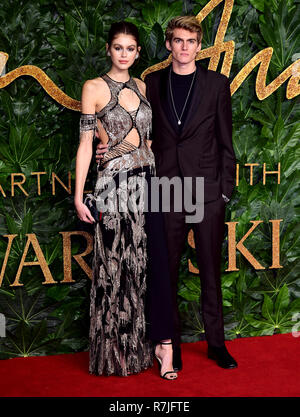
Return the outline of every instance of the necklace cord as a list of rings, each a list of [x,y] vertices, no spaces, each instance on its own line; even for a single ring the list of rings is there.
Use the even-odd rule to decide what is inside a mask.
[[[178,125],[181,125],[181,120],[187,104],[191,91],[194,81],[197,69],[195,70],[193,76],[188,93],[180,116],[179,118],[177,113],[174,101],[173,93],[172,89],[171,78],[171,72],[172,70],[170,66],[169,77],[169,86],[170,90],[171,98],[173,109],[175,113],[177,119]]]

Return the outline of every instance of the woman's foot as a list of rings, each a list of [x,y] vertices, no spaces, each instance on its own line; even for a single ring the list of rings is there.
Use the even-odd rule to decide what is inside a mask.
[[[167,341],[162,341],[156,345],[155,350],[155,356],[159,363],[160,371],[160,376],[165,379],[172,380],[177,378],[177,374],[178,373],[174,372],[173,365],[173,353],[172,342],[169,340],[165,340]]]

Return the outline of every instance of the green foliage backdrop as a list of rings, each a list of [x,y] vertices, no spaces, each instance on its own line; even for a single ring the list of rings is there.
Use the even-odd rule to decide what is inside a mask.
[[[89,304],[90,281],[76,263],[72,264],[74,284],[43,285],[44,278],[38,266],[24,267],[21,277],[24,286],[12,287],[26,242],[26,232],[36,234],[55,281],[63,280],[61,231],[79,230],[73,206],[73,197],[58,185],[55,197],[51,192],[51,173],[55,172],[66,184],[68,171],[72,171],[72,191],[74,187],[75,156],[78,144],[78,129],[79,113],[63,108],[51,99],[33,78],[21,77],[0,92],[0,183],[7,196],[0,199],[0,257],[2,266],[7,246],[6,234],[18,234],[13,244],[0,292],[0,312],[6,316],[6,337],[0,337],[0,358],[70,352],[86,350],[88,346]],[[290,332],[294,324],[293,314],[300,311],[299,296],[299,225],[296,220],[299,213],[299,186],[300,150],[299,101],[285,99],[286,83],[264,101],[258,101],[254,89],[257,68],[233,96],[234,133],[233,137],[237,160],[241,167],[240,180],[226,214],[226,221],[238,221],[237,238],[241,238],[251,226],[250,220],[264,220],[244,244],[266,269],[257,272],[241,254],[237,253],[238,272],[227,272],[227,240],[224,241],[222,261],[222,283],[226,339],[239,337]],[[109,26],[114,21],[126,19],[138,24],[141,36],[142,57],[132,74],[138,77],[144,69],[166,58],[168,54],[164,46],[164,30],[169,19],[180,14],[197,14],[208,0],[167,1],[51,0],[2,0],[0,12],[0,50],[9,54],[6,72],[25,64],[36,65],[43,69],[58,86],[70,96],[79,100],[83,82],[106,72],[110,66],[105,57],[105,41]],[[292,63],[300,44],[296,29],[299,24],[299,0],[236,0],[225,40],[235,40],[236,47],[230,79],[261,49],[272,45],[274,51],[267,79],[268,83]],[[182,261],[180,277],[179,296],[183,327],[183,342],[203,339],[203,325],[198,309],[200,290],[199,277],[188,272],[187,259],[191,259],[196,266],[194,250],[187,245]],[[204,35],[203,49],[213,45],[223,7],[222,3],[203,21]],[[280,228],[280,248],[282,269],[268,269],[272,262],[272,240],[270,219],[283,219]],[[28,198],[18,190],[13,198],[10,193],[10,173],[21,172],[26,175],[25,189],[29,194]],[[262,166],[265,161],[268,170],[277,170],[277,162],[281,163],[281,184],[277,185],[277,176],[268,176],[266,186],[262,182]],[[249,171],[242,167],[247,163],[259,163],[254,172],[254,184],[249,186]],[[37,194],[36,178],[30,172],[47,172],[41,178],[41,196]],[[72,253],[78,253],[84,242],[74,238],[72,242]],[[26,261],[35,259],[32,252]]]

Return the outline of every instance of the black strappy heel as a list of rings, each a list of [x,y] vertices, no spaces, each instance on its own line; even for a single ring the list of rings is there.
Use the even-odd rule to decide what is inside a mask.
[[[176,373],[173,369],[172,371],[166,371],[162,376],[160,372],[160,377],[166,380],[173,380],[177,379],[177,375],[176,377],[166,378],[166,376],[167,374]],[[159,367],[159,371],[161,371],[162,364],[162,360],[155,354],[154,354],[156,359],[158,362]],[[171,344],[172,346],[172,342],[160,342],[157,344],[166,345]]]

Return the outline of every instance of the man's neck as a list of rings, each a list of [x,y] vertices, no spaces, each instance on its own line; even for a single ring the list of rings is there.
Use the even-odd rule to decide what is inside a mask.
[[[181,75],[187,75],[193,73],[196,69],[196,65],[195,61],[189,62],[191,63],[182,64],[177,61],[173,61],[172,64],[172,68],[175,73]]]

